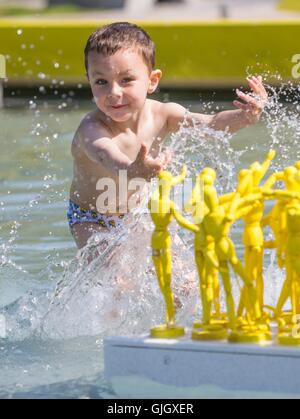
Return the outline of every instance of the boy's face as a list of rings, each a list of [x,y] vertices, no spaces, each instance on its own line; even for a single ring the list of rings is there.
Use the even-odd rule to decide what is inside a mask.
[[[88,77],[97,106],[102,112],[116,122],[126,122],[144,106],[147,95],[153,93],[156,89],[161,77],[161,71],[157,70],[150,72],[144,61],[142,56],[138,51],[132,50],[121,50],[110,56],[105,56],[93,51],[89,53],[88,60]]]

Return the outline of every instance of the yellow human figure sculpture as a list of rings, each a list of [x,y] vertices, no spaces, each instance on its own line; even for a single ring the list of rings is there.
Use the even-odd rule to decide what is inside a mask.
[[[225,316],[221,314],[220,305],[220,289],[218,275],[218,260],[215,251],[215,242],[213,237],[206,234],[202,223],[204,216],[208,215],[209,211],[203,200],[203,196],[201,187],[204,182],[204,178],[206,174],[210,175],[215,181],[216,172],[209,168],[205,168],[197,177],[196,184],[189,201],[185,206],[185,210],[193,214],[194,223],[199,226],[199,232],[195,234],[194,248],[196,265],[200,282],[200,294],[203,310],[203,320],[194,322],[194,328],[203,329],[197,332],[197,339],[211,340],[224,339],[227,333],[225,329],[228,323]],[[219,196],[219,201],[224,207],[233,210],[232,200],[235,196],[235,193]],[[212,315],[212,305],[214,306],[215,311]]]
[[[272,191],[268,191],[265,187],[266,197],[271,198],[277,197],[278,201],[270,213],[263,219],[263,226],[268,225],[272,228],[275,238],[274,242],[269,242],[265,244],[265,248],[276,248],[278,263],[280,268],[285,268],[285,257],[287,242],[287,217],[286,208],[291,202],[292,197],[295,196],[293,192],[300,192],[300,183],[299,170],[300,166],[298,161],[294,166],[287,167],[284,171],[273,174],[268,181],[268,187],[272,187],[279,180],[284,181],[286,187],[286,191]],[[275,316],[280,318],[284,306],[289,297],[291,297],[291,283],[290,278],[287,277],[282,289],[281,294],[276,307]],[[292,192],[292,195],[288,193]]]
[[[203,311],[203,320],[194,322],[194,328],[199,329],[193,335],[194,338],[205,340],[224,340],[227,336],[227,331],[224,327],[225,322],[221,321],[220,298],[220,291],[218,275],[218,269],[219,265],[215,250],[215,243],[214,238],[206,234],[205,230],[202,223],[203,219],[208,212],[208,209],[203,200],[201,187],[205,174],[210,174],[215,177],[215,172],[211,169],[207,168],[200,173],[196,180],[196,184],[189,201],[185,206],[186,212],[192,212],[194,223],[199,227],[199,231],[195,233],[194,246],[195,260],[199,277],[200,295]],[[212,307],[213,305],[216,313],[212,314]]]
[[[296,192],[274,191],[273,195],[280,199],[291,198],[291,202],[286,205],[287,234],[286,257],[286,281],[284,286],[290,290],[288,292],[291,297],[292,307],[292,315],[285,327],[279,327],[278,342],[284,345],[300,345],[300,340],[298,330],[296,329],[298,320],[297,315],[300,315],[299,301],[300,297],[299,293],[300,281],[300,201],[300,194]],[[297,333],[292,333],[295,329]]]
[[[289,258],[289,254],[294,251],[290,240],[291,232],[293,229],[291,223],[290,209],[295,207],[298,208],[300,199],[300,192],[289,190],[265,190],[264,195],[269,199],[278,199],[278,203],[274,207],[279,207],[280,206],[282,213],[280,214],[284,221],[285,230],[284,231],[285,235],[284,240],[284,253],[283,255],[284,265],[286,269],[286,278],[275,311],[275,317],[280,321],[290,321],[296,314],[300,314],[300,275],[298,278],[295,270],[294,270]],[[292,306],[292,314],[285,319],[281,319],[283,315],[282,310],[288,298],[291,298]],[[291,187],[291,183],[289,183],[289,187]]]
[[[150,210],[152,220],[156,228],[153,233],[151,243],[153,255],[153,260],[160,288],[164,298],[166,306],[166,325],[155,327],[151,329],[151,336],[159,338],[171,338],[183,336],[185,332],[183,327],[175,325],[175,314],[174,299],[171,287],[171,238],[168,227],[174,217],[179,225],[194,232],[198,232],[198,227],[188,222],[175,208],[174,204],[170,199],[171,188],[180,183],[184,180],[186,173],[186,167],[184,167],[181,175],[177,177],[173,177],[169,172],[164,171],[159,174],[159,186],[150,199],[148,206]]]
[[[263,271],[264,249],[264,235],[262,225],[265,205],[263,196],[259,199],[251,210],[243,218],[245,226],[243,237],[243,243],[245,247],[245,269],[256,285],[257,293],[261,311],[263,310],[264,302],[264,284]],[[243,176],[239,180],[239,184],[237,189],[240,195],[244,197],[259,191],[259,186],[261,181],[264,177],[268,170],[272,161],[276,155],[275,151],[271,150],[267,156],[266,160],[261,164],[256,162],[250,166],[249,170],[242,172]],[[238,311],[238,317],[242,317],[243,314],[246,307],[247,293],[247,288],[244,286],[242,290]]]
[[[276,249],[277,259],[278,265],[282,270],[285,266],[285,256],[287,235],[286,226],[286,215],[285,210],[286,202],[279,200],[275,205],[267,216],[263,218],[262,227],[270,226],[274,235],[274,240],[264,242],[264,249]]]
[[[264,248],[271,249],[276,249],[277,254],[278,266],[283,269],[285,265],[284,258],[285,250],[286,234],[287,236],[286,229],[285,204],[283,201],[278,201],[267,216],[264,217],[262,221],[262,227],[270,226],[274,234],[275,240],[271,241],[264,242]],[[263,189],[264,190],[270,189],[274,186],[276,182],[280,180],[284,181],[284,171],[281,172],[273,173],[265,183]]]
[[[286,256],[287,282],[288,280],[290,282],[292,307],[292,316],[290,325],[291,326],[279,333],[278,339],[279,343],[286,344],[293,344],[300,345],[300,339],[299,335],[293,333],[292,328],[298,325],[298,320],[297,315],[300,315],[299,306],[300,266],[300,204],[293,201],[293,203],[287,207],[287,226],[288,236]]]
[[[229,265],[230,264],[235,272],[244,282],[248,288],[249,302],[249,310],[253,310],[254,316],[257,320],[262,316],[256,296],[256,292],[253,283],[245,271],[240,261],[238,260],[233,242],[229,237],[230,227],[234,220],[232,216],[228,216],[224,208],[220,203],[218,197],[217,192],[214,186],[216,175],[206,173],[203,175],[204,189],[204,201],[209,211],[203,220],[203,225],[206,235],[214,238],[216,255],[219,263],[219,270],[224,286],[226,297],[227,310],[229,321],[229,327],[233,332],[230,338],[233,341],[242,340],[242,335],[237,333],[236,326],[236,319],[234,303],[232,292]],[[251,340],[250,336],[247,337]]]

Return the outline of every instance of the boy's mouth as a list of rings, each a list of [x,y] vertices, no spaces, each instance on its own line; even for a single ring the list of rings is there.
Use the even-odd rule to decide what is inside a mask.
[[[118,110],[126,107],[128,105],[114,105],[110,106],[114,109],[117,109]]]

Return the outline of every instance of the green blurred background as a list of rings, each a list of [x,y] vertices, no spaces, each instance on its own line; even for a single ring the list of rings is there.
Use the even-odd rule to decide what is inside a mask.
[[[73,86],[87,86],[83,61],[83,50],[89,34],[100,25],[115,21],[127,21],[136,22],[141,25],[148,31],[157,44],[158,60],[157,64],[164,72],[163,86],[178,88],[229,88],[243,84],[247,74],[261,73],[272,84],[279,84],[283,81],[295,81],[295,56],[300,53],[299,43],[300,35],[300,0],[254,0],[250,3],[244,0],[141,0],[34,0],[12,1],[0,0],[0,53],[6,58],[7,74],[6,87],[19,86],[27,87],[56,85]]]

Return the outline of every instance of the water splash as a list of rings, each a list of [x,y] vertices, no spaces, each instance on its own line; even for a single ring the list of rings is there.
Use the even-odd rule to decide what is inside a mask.
[[[54,290],[35,291],[23,297],[2,311],[7,320],[9,338],[17,340],[34,335],[44,338],[61,339],[92,335],[104,336],[115,334],[140,333],[148,329],[153,325],[164,320],[163,304],[151,260],[150,241],[152,229],[149,219],[145,214],[144,219],[135,220],[129,227],[113,233],[104,233],[93,236],[88,244],[66,268],[62,277]],[[173,280],[178,307],[178,321],[191,321],[195,315],[197,288],[194,268],[189,261],[194,257],[185,244],[174,232],[175,238],[173,248]]]
[[[300,135],[300,125],[299,121],[300,105],[300,86],[289,83],[282,83],[277,89],[269,85],[269,89],[271,93],[269,103],[264,113],[264,119],[270,139],[269,149],[270,148],[276,149],[278,153],[274,165],[275,168],[280,170],[289,165],[293,164],[300,159],[300,151],[299,147]]]
[[[32,336],[56,339],[62,339],[80,336],[97,335],[100,340],[108,334],[137,334],[164,320],[164,305],[158,287],[151,259],[150,240],[152,228],[148,215],[144,214],[137,217],[125,228],[112,234],[95,235],[84,249],[70,262],[61,261],[59,256],[45,260],[46,267],[35,278],[28,282],[33,287],[30,291],[0,311],[7,318],[8,338],[14,340],[22,340]],[[215,168],[218,175],[217,187],[220,194],[234,189],[236,184],[237,167],[240,167],[240,159],[245,150],[237,151],[232,147],[231,136],[227,133],[204,129],[196,124],[192,127],[183,124],[179,132],[170,137],[169,146],[173,151],[175,158],[170,170],[174,173],[178,173],[185,162],[189,166],[189,176],[195,176],[203,167],[208,166]],[[299,120],[299,89],[291,86],[283,86],[278,90],[272,89],[273,94],[263,117],[268,135],[269,143],[263,145],[265,149],[274,147],[280,152],[274,166],[280,170],[284,165],[293,163],[298,152],[296,145],[299,140],[300,127]],[[193,236],[188,233],[183,234],[174,223],[172,227],[172,234],[176,239],[173,244],[173,284],[177,300],[178,310],[177,317],[179,322],[190,325],[199,313],[198,284],[192,248]],[[36,149],[36,153],[44,164],[43,186],[39,196],[32,198],[24,213],[27,217],[33,207],[41,205],[42,197],[51,202],[55,197],[57,182],[52,163],[51,148],[52,142],[57,140],[57,134],[49,131],[48,127],[41,121],[42,115],[33,102],[30,106],[35,118],[31,135],[41,139]],[[274,251],[266,261],[267,304],[274,305],[283,280],[283,273],[275,268]],[[3,267],[12,254],[4,249],[2,259]],[[239,294],[240,282],[233,277],[235,295]],[[282,95],[289,99],[293,92],[293,100],[286,105],[280,102]],[[262,146],[258,138],[257,144],[253,143],[251,147],[260,151]],[[242,236],[239,228],[233,233]],[[103,251],[99,255],[99,247]],[[15,240],[19,237],[14,233]]]
[[[216,131],[212,129],[203,127],[195,121],[193,127],[190,127],[185,121],[181,126],[179,131],[171,136],[171,142],[170,147],[175,157],[173,165],[176,172],[179,172],[184,164],[188,164],[189,175],[193,177],[199,174],[200,170],[206,167],[210,167],[217,171],[217,187],[220,193],[230,190],[233,186],[235,182],[236,172],[236,168],[239,164],[239,159],[242,153],[233,149],[230,143],[232,135],[227,132],[220,131]]]

